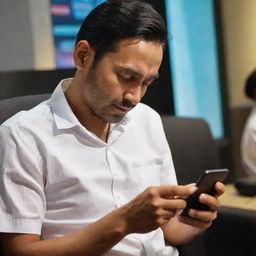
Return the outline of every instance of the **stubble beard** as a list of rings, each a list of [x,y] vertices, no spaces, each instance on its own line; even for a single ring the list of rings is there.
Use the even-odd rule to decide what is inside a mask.
[[[88,104],[89,107],[91,111],[96,117],[104,122],[109,123],[118,123],[125,119],[126,118],[126,114],[119,114],[117,113],[112,115],[107,113],[108,109],[115,105],[122,105],[122,103],[116,101],[114,102],[110,102],[106,105],[105,103],[109,97],[109,95],[102,89],[95,73],[96,67],[92,66],[90,69],[88,77],[90,90],[90,101],[89,99],[90,104]]]

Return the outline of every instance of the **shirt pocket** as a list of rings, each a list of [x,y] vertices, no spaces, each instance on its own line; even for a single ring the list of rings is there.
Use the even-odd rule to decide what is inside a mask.
[[[161,184],[161,172],[162,166],[160,165],[151,165],[149,166],[144,166],[139,168],[139,172],[141,179],[141,185],[143,190],[151,186],[160,186]]]

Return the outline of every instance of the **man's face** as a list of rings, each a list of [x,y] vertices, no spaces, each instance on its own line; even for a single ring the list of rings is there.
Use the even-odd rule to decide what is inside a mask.
[[[118,44],[117,51],[113,52],[107,52],[95,65],[91,65],[83,80],[81,88],[81,98],[84,104],[86,104],[92,114],[102,121],[109,123],[116,123],[123,119],[126,113],[139,103],[146,91],[148,86],[158,77],[158,71],[162,61],[163,51],[161,44],[135,39],[126,39],[120,41]]]

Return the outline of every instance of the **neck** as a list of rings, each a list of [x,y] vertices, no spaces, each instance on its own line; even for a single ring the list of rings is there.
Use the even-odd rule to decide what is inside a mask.
[[[100,139],[105,142],[107,142],[109,131],[110,126],[109,123],[103,122],[104,121],[97,119],[99,118],[83,118],[83,121],[81,117],[81,124],[88,130],[92,132]]]
[[[73,112],[83,126],[88,130],[92,132],[100,139],[105,142],[107,142],[109,130],[110,125],[97,117],[86,104],[82,104],[80,98],[81,96],[72,84],[75,81],[73,80],[70,85],[65,92],[65,95],[68,102]]]

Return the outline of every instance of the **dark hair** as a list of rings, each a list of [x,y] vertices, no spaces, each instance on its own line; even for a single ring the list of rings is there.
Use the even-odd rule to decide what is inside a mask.
[[[87,40],[92,48],[95,50],[95,63],[107,52],[117,50],[116,47],[117,42],[122,39],[135,38],[142,39],[146,41],[151,41],[159,43],[164,47],[166,43],[167,33],[165,24],[160,14],[149,4],[145,2],[136,0],[108,0],[95,8],[85,19],[77,35],[76,44],[81,40]]]
[[[256,91],[256,70],[252,72],[247,79],[245,85],[245,93],[249,98],[254,99],[255,99]]]

